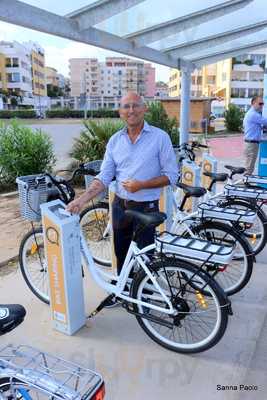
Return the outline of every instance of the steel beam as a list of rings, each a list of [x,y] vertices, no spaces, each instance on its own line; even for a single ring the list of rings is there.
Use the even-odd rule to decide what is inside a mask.
[[[66,17],[73,19],[79,23],[80,30],[86,29],[97,24],[138,4],[146,0],[99,0],[85,7],[79,9],[67,14]]]
[[[233,12],[245,6],[254,0],[227,0],[218,5],[201,10],[166,22],[161,24],[155,25],[149,28],[138,31],[124,36],[124,38],[134,41],[135,46],[144,46],[150,43],[158,41],[164,38],[175,34],[187,29],[194,27],[203,23],[208,22],[213,19],[220,17]]]
[[[146,60],[173,68],[177,68],[177,60],[154,49],[146,47],[136,49],[133,43],[122,38],[91,27],[85,31],[80,32],[77,21],[46,11],[17,0],[0,0],[0,20],[13,24],[22,26],[31,29],[69,39],[75,41],[92,45],[101,48],[125,54],[134,57]]]
[[[225,51],[213,53],[191,60],[198,69],[204,65],[212,64],[225,59],[234,57],[237,55],[243,54],[257,49],[263,47],[267,45],[267,39],[263,40],[252,43],[242,46],[231,48],[227,51]]]
[[[166,54],[168,54],[175,58],[179,57],[183,57],[202,50],[223,44],[225,43],[239,38],[259,31],[263,29],[267,26],[267,20],[255,24],[243,27],[232,30],[218,34],[208,36],[195,41],[180,44],[180,45],[170,47],[161,51]]]
[[[186,69],[182,69],[181,72],[181,91],[180,114],[180,144],[187,143],[188,141],[189,136],[190,116],[190,98],[191,76],[191,70]]]

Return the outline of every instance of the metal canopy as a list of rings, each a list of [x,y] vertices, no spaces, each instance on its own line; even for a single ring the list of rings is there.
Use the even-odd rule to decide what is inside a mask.
[[[93,1],[76,10],[63,16],[31,5],[26,2],[14,0],[0,0],[0,20],[55,35],[72,40],[92,45],[174,68],[191,70],[197,66],[229,57],[234,50],[236,54],[246,51],[245,46],[246,42],[248,49],[255,48],[262,45],[267,39],[267,21],[264,17],[267,10],[266,0],[206,0],[202,3],[197,0],[188,0],[182,4],[176,0],[165,0],[162,7],[162,1],[156,0],[103,0]]]
[[[24,1],[10,0],[0,0],[0,20],[75,41],[88,44],[123,54],[181,70],[181,104],[180,139],[182,143],[188,141],[191,73],[193,69],[250,51],[267,45],[267,0],[189,0],[185,2],[174,0],[120,0],[76,0],[80,7],[72,12],[62,11],[62,15],[30,5],[33,0]],[[64,9],[68,2],[60,3],[60,9]],[[39,0],[39,3],[43,2],[46,7],[46,0]]]

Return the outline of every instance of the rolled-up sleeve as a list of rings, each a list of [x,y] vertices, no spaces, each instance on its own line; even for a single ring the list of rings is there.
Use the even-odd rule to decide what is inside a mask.
[[[161,143],[159,156],[160,162],[161,171],[161,175],[167,176],[169,180],[171,185],[175,185],[177,181],[178,177],[178,167],[175,154],[173,148],[170,138],[168,134],[164,132],[164,135],[162,135],[162,139]]]
[[[108,187],[115,175],[116,169],[111,149],[112,149],[112,139],[110,139],[107,145],[106,150],[103,161],[101,166],[101,170],[100,173],[94,178],[101,181],[105,187]]]
[[[254,123],[261,125],[265,125],[266,127],[267,123],[267,118],[263,117],[260,113],[256,113],[256,112],[252,114],[251,118],[251,122]]]

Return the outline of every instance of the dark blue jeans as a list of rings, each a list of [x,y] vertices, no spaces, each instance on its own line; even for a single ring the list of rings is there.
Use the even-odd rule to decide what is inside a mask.
[[[125,210],[130,209],[146,213],[159,211],[158,200],[147,202],[134,204],[134,201],[126,208],[121,199],[116,197],[112,205],[112,219],[113,223],[114,245],[115,253],[117,260],[117,271],[118,275],[120,274],[129,246],[133,237],[133,234],[138,227],[138,222],[134,218],[130,218],[125,215]],[[154,241],[155,227],[147,227],[141,231],[136,240],[139,248],[142,248],[153,243]]]

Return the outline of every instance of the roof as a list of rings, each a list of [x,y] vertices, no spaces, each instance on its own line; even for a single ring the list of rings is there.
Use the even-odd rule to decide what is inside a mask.
[[[161,0],[118,0],[76,1],[81,7],[70,12],[64,11],[67,2],[54,2],[55,9],[47,10],[30,5],[28,1],[24,2],[15,0],[0,0],[0,20],[26,27],[79,42],[85,43],[174,68],[189,70],[262,47],[267,46],[267,0],[205,0],[205,2],[197,0],[188,0],[184,2],[173,0],[164,0],[164,8]],[[46,0],[40,0],[39,4],[43,3],[46,8]],[[55,11],[63,9],[62,16]]]

